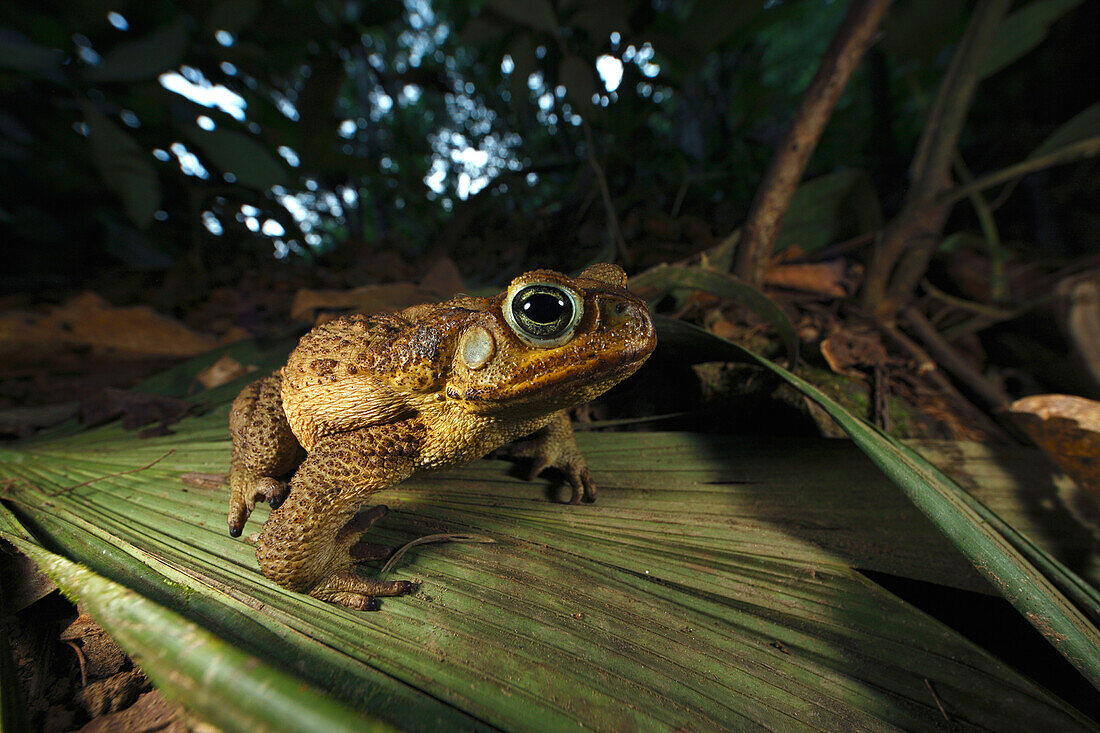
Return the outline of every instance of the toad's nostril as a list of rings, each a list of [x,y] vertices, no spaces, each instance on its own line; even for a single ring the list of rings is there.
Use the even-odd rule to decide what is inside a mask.
[[[600,301],[600,314],[602,324],[606,327],[613,328],[629,321],[633,312],[631,304],[625,300],[615,299],[609,299]]]

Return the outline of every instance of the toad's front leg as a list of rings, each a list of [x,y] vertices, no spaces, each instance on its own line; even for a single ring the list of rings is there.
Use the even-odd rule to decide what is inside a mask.
[[[556,468],[566,476],[572,488],[570,504],[579,504],[582,497],[586,502],[596,501],[596,487],[585,458],[578,448],[570,420],[563,409],[557,412],[547,424],[524,440],[501,449],[501,455],[533,459],[528,479],[532,480],[548,468]]]
[[[354,569],[355,562],[385,556],[379,547],[358,540],[361,533],[386,512],[382,506],[357,515],[359,508],[376,491],[396,484],[413,474],[425,431],[420,421],[410,420],[388,425],[380,425],[322,438],[314,445],[292,479],[288,499],[270,515],[259,536],[256,555],[264,575],[284,587],[353,608],[372,610],[375,606],[374,597],[398,595],[413,588],[408,581],[374,581],[359,576]]]
[[[228,523],[231,536],[240,537],[247,520],[253,511],[257,501],[268,501],[272,509],[277,508],[286,497],[287,489],[279,477],[292,471],[302,460],[304,452],[291,430],[281,404],[281,375],[277,373],[247,385],[234,400],[229,417],[229,426],[233,441],[233,453],[229,477],[230,499]]]

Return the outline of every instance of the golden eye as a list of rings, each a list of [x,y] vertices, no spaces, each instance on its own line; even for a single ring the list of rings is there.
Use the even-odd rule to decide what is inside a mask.
[[[545,283],[534,283],[518,288],[504,303],[504,313],[508,324],[521,339],[535,346],[550,347],[561,345],[571,338],[584,307],[578,296],[571,291],[555,284]]]

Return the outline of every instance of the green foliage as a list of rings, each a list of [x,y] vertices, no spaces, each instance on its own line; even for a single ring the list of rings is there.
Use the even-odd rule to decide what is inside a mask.
[[[160,188],[155,170],[146,151],[130,136],[109,119],[89,105],[85,111],[88,127],[88,138],[91,145],[91,157],[105,184],[121,199],[127,215],[134,224],[141,228],[148,226],[160,204]]]
[[[0,68],[0,99],[31,139],[15,140],[21,158],[39,179],[29,186],[5,185],[0,204],[19,219],[51,208],[50,194],[66,186],[83,205],[68,210],[49,231],[17,220],[14,232],[35,230],[45,246],[75,238],[72,230],[101,222],[100,241],[123,230],[139,251],[157,247],[174,256],[197,245],[200,259],[214,241],[197,214],[216,217],[230,240],[258,241],[239,216],[241,204],[259,209],[258,221],[273,218],[287,231],[283,248],[303,250],[321,246],[317,235],[370,239],[398,229],[416,249],[431,237],[466,191],[463,173],[494,197],[507,192],[521,211],[531,212],[584,193],[572,190],[589,159],[578,126],[582,114],[590,126],[622,216],[631,205],[633,181],[649,180],[659,203],[669,204],[687,170],[733,166],[735,184],[710,191],[747,200],[768,145],[747,142],[749,126],[782,115],[782,107],[751,103],[756,76],[749,65],[723,58],[762,56],[753,33],[791,20],[787,4],[774,12],[746,3],[731,14],[721,2],[655,10],[642,1],[551,3],[546,0],[486,3],[478,9],[462,3],[281,3],[268,9],[251,0],[227,0],[181,5],[165,1],[125,8],[126,30],[112,28],[106,16],[115,7],[94,1],[60,13],[10,9],[0,12]],[[206,98],[186,99],[157,83],[162,72],[177,70],[192,84],[238,95],[245,115]],[[595,59],[606,52],[624,59],[623,81],[616,93],[607,93],[595,71]],[[813,51],[763,34],[766,48],[788,47],[790,63],[808,69]],[[470,166],[451,155],[467,147],[489,154],[487,166]],[[285,195],[298,196],[310,217],[303,223],[279,201]],[[208,176],[186,174],[190,154]],[[298,160],[295,170],[279,157],[287,147]],[[215,130],[197,130],[195,118],[208,116]],[[703,190],[688,206],[710,205]],[[153,150],[168,151],[168,161],[152,161]],[[789,3],[810,12],[818,3]],[[509,72],[500,67],[506,53],[512,60]],[[434,173],[436,194],[424,183]]]
[[[1056,130],[1033,151],[1030,157],[1038,157],[1052,153],[1069,146],[1100,135],[1100,102],[1084,110],[1072,118]]]
[[[451,247],[445,223],[461,208],[484,230],[508,230],[507,217],[545,220],[546,248],[530,247],[524,264],[550,264],[568,269],[610,245],[601,241],[583,253],[559,244],[574,241],[585,219],[605,230],[586,134],[606,178],[613,210],[625,222],[633,212],[696,215],[721,235],[739,225],[770,155],[844,10],[845,3],[808,0],[767,3],[534,0],[473,4],[443,0],[387,0],[383,2],[211,0],[186,4],[164,0],[122,8],[126,29],[118,30],[111,3],[90,0],[69,7],[0,7],[0,211],[0,225],[20,251],[59,253],[78,240],[93,258],[106,254],[132,264],[170,261],[186,253],[196,262],[238,251],[268,257],[273,238],[256,232],[268,218],[281,224],[277,254],[318,252],[348,240],[369,242],[385,237],[408,253]],[[867,170],[882,202],[896,201],[927,105],[920,95],[935,86],[966,18],[966,4],[956,0],[899,0],[891,10],[874,63],[860,70],[843,96],[806,176],[813,179],[843,168]],[[1076,0],[1037,0],[1007,17],[986,72],[1021,73],[1011,62],[1034,50]],[[792,210],[802,233],[818,232],[814,247],[833,241],[835,222],[811,217],[808,210]],[[621,84],[610,92],[597,72],[596,61],[605,55],[622,64]],[[165,71],[201,89],[191,100],[162,86]],[[203,219],[220,222],[221,236],[204,228]],[[879,220],[877,211],[861,212],[862,224]]]
[[[151,79],[179,64],[187,47],[188,35],[183,17],[179,18],[134,41],[120,43],[104,56],[100,62],[86,69],[83,77],[89,82],[130,82]]]
[[[796,190],[785,218],[776,244],[776,252],[795,245],[808,253],[818,250],[830,243],[880,228],[882,224],[882,212],[874,187],[866,173],[855,169],[842,169],[810,180]]]
[[[211,131],[195,130],[190,131],[190,137],[213,163],[224,172],[232,173],[241,185],[264,191],[275,186],[285,186],[288,182],[288,175],[285,167],[262,145],[241,132],[219,128]]]
[[[1045,39],[1053,22],[1080,4],[1082,0],[1037,0],[1029,3],[1007,16],[998,28],[992,45],[981,69],[981,76],[985,77],[996,73],[1023,56]]]
[[[140,663],[143,669],[169,697],[186,702],[187,709],[223,730],[256,731],[393,731],[392,727],[365,717],[254,656],[243,652],[227,641],[120,584],[116,584],[63,557],[49,552],[28,536],[7,509],[0,507],[0,533],[30,558],[73,599],[96,618],[106,631]]]
[[[672,291],[687,294],[700,289],[725,300],[739,303],[775,329],[784,348],[789,362],[793,366],[798,360],[798,340],[793,326],[786,314],[764,294],[724,271],[669,265],[661,265],[631,279],[630,289],[647,294],[653,289],[660,296]],[[660,298],[650,297],[651,302]]]

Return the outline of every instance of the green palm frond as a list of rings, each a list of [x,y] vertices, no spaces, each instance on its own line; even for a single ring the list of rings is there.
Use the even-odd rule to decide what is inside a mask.
[[[208,411],[177,424],[175,434],[144,440],[113,425],[90,431],[63,431],[0,452],[0,480],[7,509],[0,513],[0,534],[35,559],[125,647],[160,687],[203,715],[253,704],[242,699],[261,688],[280,730],[317,730],[318,719],[301,717],[293,700],[343,726],[350,708],[369,725],[384,723],[407,729],[829,729],[932,728],[947,723],[994,728],[1084,729],[1089,720],[963,637],[864,578],[854,567],[885,570],[967,587],[980,581],[942,538],[850,444],[837,441],[782,442],[670,433],[585,433],[578,438],[602,490],[598,504],[566,507],[545,494],[545,483],[516,480],[506,462],[488,460],[418,479],[374,497],[394,510],[372,531],[372,540],[398,546],[425,534],[468,533],[490,536],[493,544],[433,544],[414,547],[396,564],[391,576],[421,581],[418,593],[385,601],[380,613],[355,612],[282,590],[259,575],[251,546],[226,534],[226,490],[184,484],[185,472],[225,473],[231,449],[225,424],[233,386],[194,396]],[[886,439],[862,436],[874,461],[903,475],[912,496],[946,491],[921,458]],[[199,663],[172,665],[172,639],[195,639]],[[1038,585],[1030,607],[1068,603],[1053,585]],[[256,730],[263,718],[213,716],[226,730]],[[955,544],[977,510],[958,498]],[[159,380],[178,392],[189,366]],[[994,549],[1017,562],[1021,553],[1007,540]],[[332,700],[325,710],[302,703],[318,693]],[[246,531],[257,530],[267,513],[260,508]],[[1075,617],[1087,642],[1089,621]],[[980,518],[982,535],[999,531]],[[855,421],[847,429],[870,431]]]

